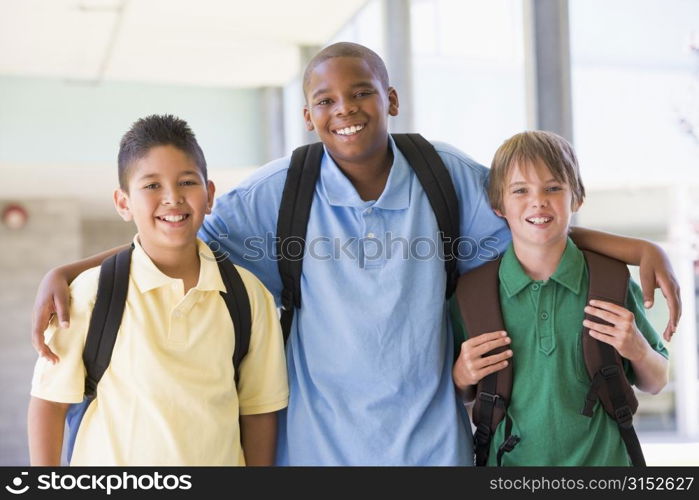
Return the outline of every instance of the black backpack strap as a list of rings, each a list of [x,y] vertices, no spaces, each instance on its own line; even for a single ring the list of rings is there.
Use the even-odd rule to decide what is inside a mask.
[[[250,342],[252,324],[250,303],[246,288],[240,274],[231,261],[224,256],[215,253],[219,270],[227,292],[219,292],[223,298],[232,320],[234,328],[235,342],[233,357],[234,370],[236,386],[239,380],[239,367],[242,360],[248,351]]]
[[[300,284],[307,226],[323,153],[322,142],[296,148],[292,155],[280,205],[277,228],[277,250],[279,271],[282,282],[282,305],[281,322],[285,343],[289,336],[295,308],[301,307],[301,295]],[[456,246],[459,235],[459,205],[451,176],[433,146],[419,134],[394,134],[393,139],[415,172],[426,193],[436,217],[444,247],[445,265],[447,276],[446,296],[450,297],[455,290],[458,277]]]
[[[110,363],[113,350],[125,307],[129,283],[131,256],[134,247],[133,243],[130,248],[109,257],[102,262],[100,273],[96,298],[89,325],[85,346],[83,352],[83,361],[86,369],[85,392],[85,397],[91,399],[95,397],[98,384]]]
[[[284,187],[279,211],[277,227],[277,246],[278,266],[283,288],[281,297],[282,301],[281,323],[285,343],[289,336],[295,308],[301,307],[301,291],[300,283],[307,228],[313,198],[323,156],[323,144],[319,142],[297,148],[292,155]]]
[[[587,394],[582,414],[591,417],[595,403],[598,399],[606,412],[617,424],[633,466],[646,466],[639,440],[633,427],[632,417],[638,406],[638,401],[630,384],[625,375],[621,358],[617,351],[610,345],[596,340],[589,335],[589,328],[584,327],[581,334],[584,358],[587,370],[591,380],[590,388]],[[588,302],[592,299],[607,301],[625,307],[629,276],[628,268],[623,262],[589,251],[583,251],[589,271],[589,283]],[[585,314],[585,318],[593,322],[609,324],[602,319]]]
[[[394,141],[413,169],[419,181],[427,196],[436,217],[442,240],[447,278],[446,297],[450,298],[456,288],[458,276],[456,253],[460,229],[459,203],[451,176],[434,147],[419,134],[392,134]]]
[[[512,427],[513,425],[512,420],[509,415],[505,415],[505,436],[503,442],[499,447],[497,452],[496,461],[498,467],[502,466],[503,455],[512,451],[521,440],[521,438],[517,435],[512,435]]]
[[[498,272],[501,258],[487,263],[461,276],[458,281],[455,294],[464,325],[470,338],[489,332],[504,330],[504,322],[500,305]],[[511,358],[506,367],[485,377],[478,383],[472,417],[476,429],[474,435],[474,449],[477,466],[483,466],[487,464],[492,437],[498,425],[506,416],[512,390],[513,378],[513,366]],[[497,459],[501,461],[502,453],[509,451],[519,442],[519,436],[511,436],[508,430],[505,443],[501,446],[502,451]],[[488,356],[508,350],[510,346],[503,346],[483,355]]]

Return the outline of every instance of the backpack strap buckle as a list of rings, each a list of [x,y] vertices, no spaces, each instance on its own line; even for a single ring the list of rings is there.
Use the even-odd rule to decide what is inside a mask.
[[[517,435],[510,435],[500,446],[498,452],[503,453],[511,452],[515,447],[522,439]]]
[[[498,401],[501,401],[501,397],[497,394],[493,394],[482,391],[478,395],[478,399],[483,402],[486,403],[496,406],[498,403]]]
[[[588,417],[592,417],[593,413],[593,409],[598,399],[596,392],[592,395],[592,391],[589,391],[586,396],[584,406],[582,410],[581,409],[581,414]]]
[[[633,417],[633,413],[628,405],[624,405],[614,410],[615,415],[615,419],[617,423],[620,427],[627,428],[631,427]]]
[[[512,451],[515,447],[521,440],[520,436],[512,434],[512,430],[513,424],[512,420],[509,415],[506,415],[505,420],[505,438],[501,445],[498,448],[496,459],[496,463],[498,467],[502,466],[503,455]]]
[[[609,365],[601,368],[600,371],[605,380],[608,380],[615,377],[619,375],[619,367],[615,365]]]
[[[516,435],[509,435],[503,443],[499,446],[496,458],[497,465],[498,467],[502,466],[502,459],[504,454],[511,452],[520,441],[522,439]]]

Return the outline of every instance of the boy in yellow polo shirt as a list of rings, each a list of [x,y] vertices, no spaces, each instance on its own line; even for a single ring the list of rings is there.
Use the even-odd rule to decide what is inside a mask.
[[[237,267],[250,299],[251,327],[249,350],[241,363],[236,385],[232,360],[235,340],[231,318],[221,293],[227,291],[212,251],[196,236],[205,215],[212,210],[215,186],[207,177],[205,157],[187,123],[175,117],[154,115],[137,121],[122,139],[119,154],[119,186],[114,195],[115,208],[124,220],[135,222],[138,232],[134,240],[126,305],[109,366],[99,382],[95,400],[88,406],[77,435],[70,465],[272,465],[276,442],[276,411],[287,406],[288,392],[283,344],[274,301],[262,284],[248,271]],[[83,272],[71,285],[71,323],[67,329],[51,323],[44,336],[61,360],[54,365],[40,357],[35,368],[29,410],[29,446],[32,465],[59,465],[66,412],[70,404],[83,401],[86,374],[83,351],[97,290],[100,267]]]

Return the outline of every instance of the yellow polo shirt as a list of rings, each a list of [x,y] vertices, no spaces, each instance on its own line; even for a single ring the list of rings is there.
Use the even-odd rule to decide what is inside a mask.
[[[288,390],[283,341],[273,297],[250,272],[236,266],[246,287],[251,305],[252,327],[249,351],[241,363],[239,383],[236,391],[232,359],[234,344],[233,324],[220,291],[226,290],[209,246],[198,240],[201,264],[198,284],[185,294],[183,280],[167,277],[153,263],[135,238],[127,301],[110,364],[98,386],[96,398],[88,408],[77,435],[71,465],[245,465],[237,416],[274,412],[287,406]],[[70,328],[62,329],[53,322],[44,334],[48,344],[61,360],[54,366],[40,358],[35,367],[31,393],[33,397],[64,403],[77,403],[83,400],[85,373],[82,355],[98,284],[99,270],[97,266],[77,276],[71,286]]]

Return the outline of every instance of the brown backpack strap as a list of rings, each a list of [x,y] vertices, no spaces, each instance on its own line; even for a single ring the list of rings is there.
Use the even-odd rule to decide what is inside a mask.
[[[455,294],[463,321],[470,338],[487,333],[505,329],[500,305],[498,272],[501,259],[487,263],[463,275],[459,278]],[[513,375],[511,359],[507,367],[483,378],[478,384],[473,412],[473,420],[476,427],[474,438],[476,465],[486,465],[491,439],[498,425],[505,417],[512,390]],[[503,346],[483,355],[488,356],[505,351],[509,347]]]
[[[644,466],[645,462],[638,439],[632,424],[632,418],[638,407],[638,401],[631,386],[624,373],[621,357],[611,345],[599,341],[589,336],[589,328],[583,327],[581,337],[585,364],[591,383],[582,413],[591,418],[594,405],[598,399],[608,415],[617,423],[633,465]],[[591,299],[606,301],[625,307],[629,278],[628,268],[623,262],[589,251],[583,251],[589,271],[589,281],[588,304]],[[600,319],[586,314],[585,318],[595,323],[610,324]]]

